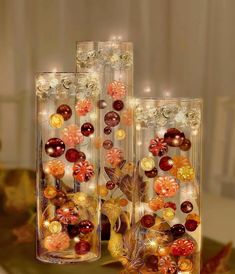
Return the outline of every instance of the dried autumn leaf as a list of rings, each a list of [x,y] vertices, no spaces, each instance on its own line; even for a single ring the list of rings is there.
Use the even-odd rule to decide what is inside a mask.
[[[105,201],[102,206],[101,210],[102,214],[106,215],[108,218],[112,228],[116,222],[122,211],[121,207],[116,203],[114,199],[110,199],[106,201]]]
[[[118,185],[121,178],[122,174],[119,168],[114,168],[104,167],[104,169],[107,175],[111,181]]]
[[[125,194],[128,200],[132,201],[132,177],[129,175],[125,175],[120,182],[118,186],[119,186],[120,190]]]
[[[113,258],[118,258],[122,256],[123,256],[123,239],[121,234],[117,233],[113,230],[111,230],[110,241],[109,239],[108,245],[108,249],[110,253]]]
[[[232,243],[229,243],[221,249],[218,254],[213,257],[210,259],[204,264],[200,273],[203,274],[224,274],[228,272],[228,263],[231,255],[232,249]]]

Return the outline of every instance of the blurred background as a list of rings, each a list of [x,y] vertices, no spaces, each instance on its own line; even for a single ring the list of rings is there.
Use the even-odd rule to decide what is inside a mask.
[[[234,219],[235,201],[235,59],[235,0],[91,0],[0,0],[0,140],[1,144],[0,155],[0,186],[5,208],[25,208],[25,203],[33,208],[34,200],[30,198],[34,191],[35,147],[35,105],[34,76],[37,71],[75,71],[75,58],[76,50],[75,41],[118,39],[134,42],[135,63],[134,88],[136,96],[153,97],[202,97],[204,101],[204,157],[203,200],[204,236],[222,243],[235,240],[235,223]],[[25,173],[17,171],[12,175],[9,169],[29,170]]]

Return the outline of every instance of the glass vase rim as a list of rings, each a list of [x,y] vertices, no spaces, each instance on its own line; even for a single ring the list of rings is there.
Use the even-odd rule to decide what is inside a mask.
[[[203,98],[201,97],[194,97],[196,98],[190,97],[174,97],[170,98],[158,97],[138,97],[140,98],[136,98],[137,103],[138,101],[155,102],[164,102],[162,101],[169,102],[188,102],[188,103],[192,102],[199,103],[203,103]]]
[[[56,72],[50,71],[45,71],[43,72],[36,72],[35,75],[36,78],[41,75],[52,75],[59,76],[63,74],[70,75],[88,75],[92,73],[90,72],[86,72],[88,71],[82,72],[64,72],[60,71]]]
[[[98,40],[86,40],[82,41],[76,41],[76,45],[80,44],[78,43],[85,44],[99,44],[99,43],[103,44],[110,43],[128,45],[133,46],[133,42],[129,41],[109,40],[102,40],[104,41]]]

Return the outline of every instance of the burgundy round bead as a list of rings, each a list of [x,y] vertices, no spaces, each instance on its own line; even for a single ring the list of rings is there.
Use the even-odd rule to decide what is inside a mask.
[[[107,107],[107,104],[105,100],[98,100],[97,105],[97,106],[99,109],[103,109]]]
[[[63,117],[65,121],[69,119],[72,115],[72,109],[67,105],[65,104],[60,105],[57,109],[57,113],[63,116]]]
[[[105,124],[109,126],[109,127],[113,127],[117,126],[120,122],[120,117],[118,113],[114,111],[109,111],[111,112],[106,113],[104,117],[104,120]]]
[[[105,140],[103,143],[103,147],[107,150],[111,149],[113,146],[113,142],[110,140]]]
[[[122,100],[117,100],[113,102],[113,107],[116,111],[120,111],[124,108],[124,104]]]
[[[106,184],[106,188],[110,190],[111,190],[115,188],[115,183],[111,181],[108,181]]]
[[[72,225],[70,223],[67,227],[67,231],[70,238],[73,238],[79,235],[80,231],[79,230],[79,226],[77,225]]]
[[[171,227],[171,232],[174,238],[177,238],[183,236],[185,233],[185,227],[181,224],[175,224],[175,225]]]
[[[159,163],[159,167],[164,171],[166,171],[170,170],[173,166],[173,162],[172,158],[168,156],[165,156],[161,158]]]
[[[186,201],[182,203],[181,206],[181,211],[185,213],[190,213],[193,209],[193,205],[190,201]]]
[[[86,159],[86,155],[84,153],[73,148],[69,149],[66,152],[65,157],[67,161],[72,162],[82,161]]]
[[[75,252],[79,255],[84,255],[88,253],[90,251],[91,247],[90,243],[84,240],[79,241],[81,242],[76,243],[75,248]]]
[[[188,151],[191,147],[191,141],[188,139],[184,139],[183,143],[180,145],[180,149],[184,151]]]
[[[179,131],[179,130],[175,128],[171,128],[167,130],[167,131],[164,135],[164,139],[166,143],[170,146],[175,147],[180,147],[178,146],[182,145],[183,141],[184,141],[185,137],[184,133]]]
[[[174,210],[178,209],[177,208],[176,204],[173,202],[167,202],[164,204],[164,208],[172,208]]]
[[[79,232],[83,234],[87,234],[93,231],[94,227],[93,223],[91,221],[87,220],[82,220],[84,221],[79,222],[78,226],[79,228]]]
[[[65,145],[63,141],[61,139],[57,138],[50,138],[45,145],[45,150],[48,155],[55,158],[59,157],[64,153],[65,149]]]
[[[155,272],[159,271],[158,270],[158,257],[155,255],[147,255],[144,259],[145,264],[147,268]]]
[[[94,133],[94,128],[92,124],[87,122],[88,123],[84,123],[81,127],[81,133],[85,136],[87,137]]]
[[[104,134],[108,135],[111,134],[112,130],[113,129],[108,126],[107,125],[104,129]]]
[[[141,219],[140,221],[142,226],[146,228],[150,228],[151,227],[155,224],[155,220],[154,216],[153,216],[149,214],[145,215],[141,218]]]
[[[196,230],[198,226],[198,224],[196,220],[194,220],[190,219],[186,221],[185,226],[185,227],[188,231],[192,232]]]
[[[58,190],[56,196],[52,199],[51,200],[51,201],[54,205],[59,207],[63,205],[64,205],[67,200],[67,198],[66,193],[60,190]]]
[[[157,176],[158,175],[158,171],[156,167],[153,168],[153,169],[149,171],[145,171],[145,175],[149,178],[153,178]]]

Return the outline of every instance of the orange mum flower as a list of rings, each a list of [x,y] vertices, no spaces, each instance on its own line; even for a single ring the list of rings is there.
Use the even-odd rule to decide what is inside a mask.
[[[176,177],[177,175],[178,169],[180,169],[182,167],[190,165],[190,163],[187,157],[179,155],[172,157],[173,163],[173,167],[169,170],[170,174]]]

